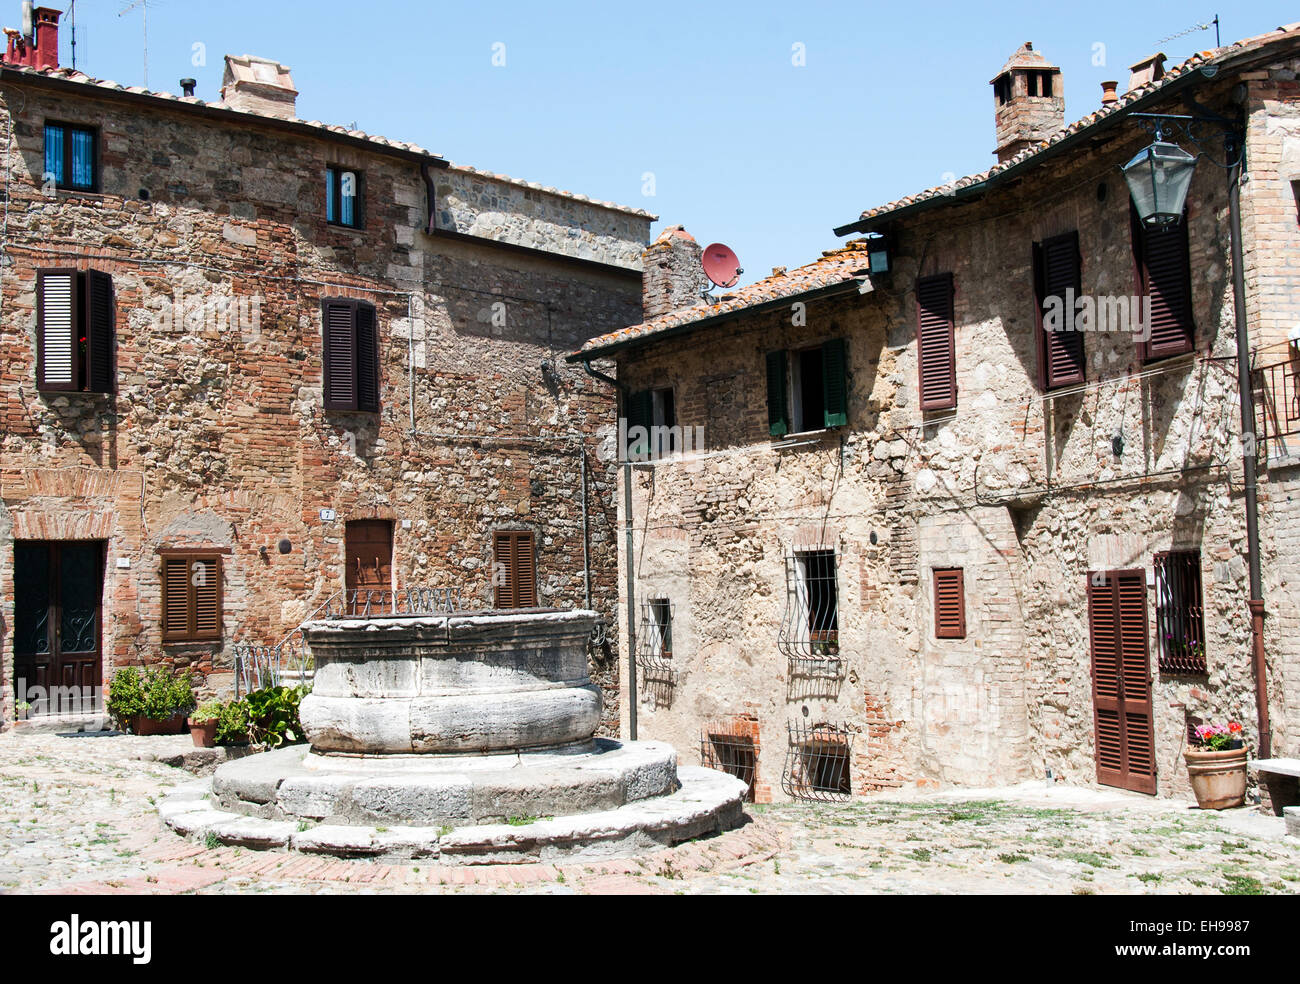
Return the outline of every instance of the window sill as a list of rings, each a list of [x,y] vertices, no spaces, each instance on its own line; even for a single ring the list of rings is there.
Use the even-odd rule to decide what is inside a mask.
[[[824,428],[788,433],[779,437],[771,437],[770,440],[773,445],[778,445],[784,442],[795,441],[807,441],[813,439],[822,439],[836,434],[840,431],[841,427]]]

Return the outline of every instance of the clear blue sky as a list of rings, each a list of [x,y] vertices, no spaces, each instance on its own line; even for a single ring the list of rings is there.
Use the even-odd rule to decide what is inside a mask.
[[[650,210],[667,223],[683,223],[702,244],[720,239],[737,250],[750,282],[777,265],[797,266],[840,242],[830,231],[869,207],[989,166],[993,159],[993,96],[988,82],[1015,48],[1028,39],[1064,72],[1067,122],[1099,106],[1101,80],[1118,79],[1122,93],[1132,61],[1163,49],[1173,63],[1214,44],[1213,28],[1156,45],[1159,40],[1214,16],[1215,9],[1140,0],[1054,3],[1008,1],[992,4],[925,2],[852,3],[778,2],[406,3],[389,0],[288,2],[149,0],[149,87],[179,92],[178,78],[194,76],[201,98],[218,98],[224,53],[257,54],[288,64],[298,87],[298,115],[415,142],[454,161]],[[141,9],[118,15],[131,0],[80,0],[76,5],[78,69],[131,86],[143,83]],[[1219,4],[1224,44],[1300,19],[1298,5],[1268,0]],[[19,0],[0,0],[3,23],[18,26]],[[71,62],[67,14],[61,27],[61,62]],[[195,42],[206,47],[206,65],[192,65]],[[646,172],[654,174],[654,197],[641,194]],[[505,66],[492,64],[496,43],[504,44]],[[792,64],[796,44],[803,45],[804,65]],[[1101,43],[1106,64],[1092,64]]]

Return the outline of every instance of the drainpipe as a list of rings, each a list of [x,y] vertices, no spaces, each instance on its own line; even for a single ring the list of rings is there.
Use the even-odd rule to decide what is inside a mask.
[[[1228,170],[1228,189],[1232,268],[1242,440],[1250,598],[1248,602],[1251,620],[1252,658],[1257,704],[1258,758],[1271,758],[1271,735],[1267,683],[1267,669],[1263,635],[1265,611],[1263,596],[1258,524],[1256,443],[1255,438],[1256,420],[1251,375],[1244,274],[1240,207],[1241,159]],[[1239,135],[1233,131],[1225,139],[1229,161],[1243,152]]]
[[[635,741],[637,737],[637,686],[635,656],[634,545],[631,486],[632,482],[632,470],[630,461],[626,457],[622,464],[623,472],[625,527],[625,544],[626,614],[628,649],[627,655],[629,740]],[[583,360],[583,368],[589,376],[613,386],[619,395],[626,396],[626,387],[613,377],[592,368],[590,360]]]

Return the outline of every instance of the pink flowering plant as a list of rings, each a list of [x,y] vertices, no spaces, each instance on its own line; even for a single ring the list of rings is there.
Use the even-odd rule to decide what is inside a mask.
[[[1204,724],[1197,726],[1194,730],[1196,742],[1199,746],[1213,751],[1225,750],[1234,742],[1242,738],[1243,732],[1241,724],[1234,722],[1229,722],[1225,724]]]

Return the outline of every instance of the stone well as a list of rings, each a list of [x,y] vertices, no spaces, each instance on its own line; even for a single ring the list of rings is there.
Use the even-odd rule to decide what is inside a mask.
[[[673,747],[658,742],[626,742],[594,738],[602,701],[587,672],[586,641],[597,617],[594,612],[529,610],[505,613],[462,613],[321,620],[302,626],[316,666],[313,690],[302,702],[301,720],[309,742],[223,764],[210,781],[179,790],[160,808],[171,825],[183,834],[212,834],[225,843],[352,855],[440,856],[444,861],[493,861],[620,853],[667,845],[736,825],[743,820],[744,782],[721,772],[678,768]]]

